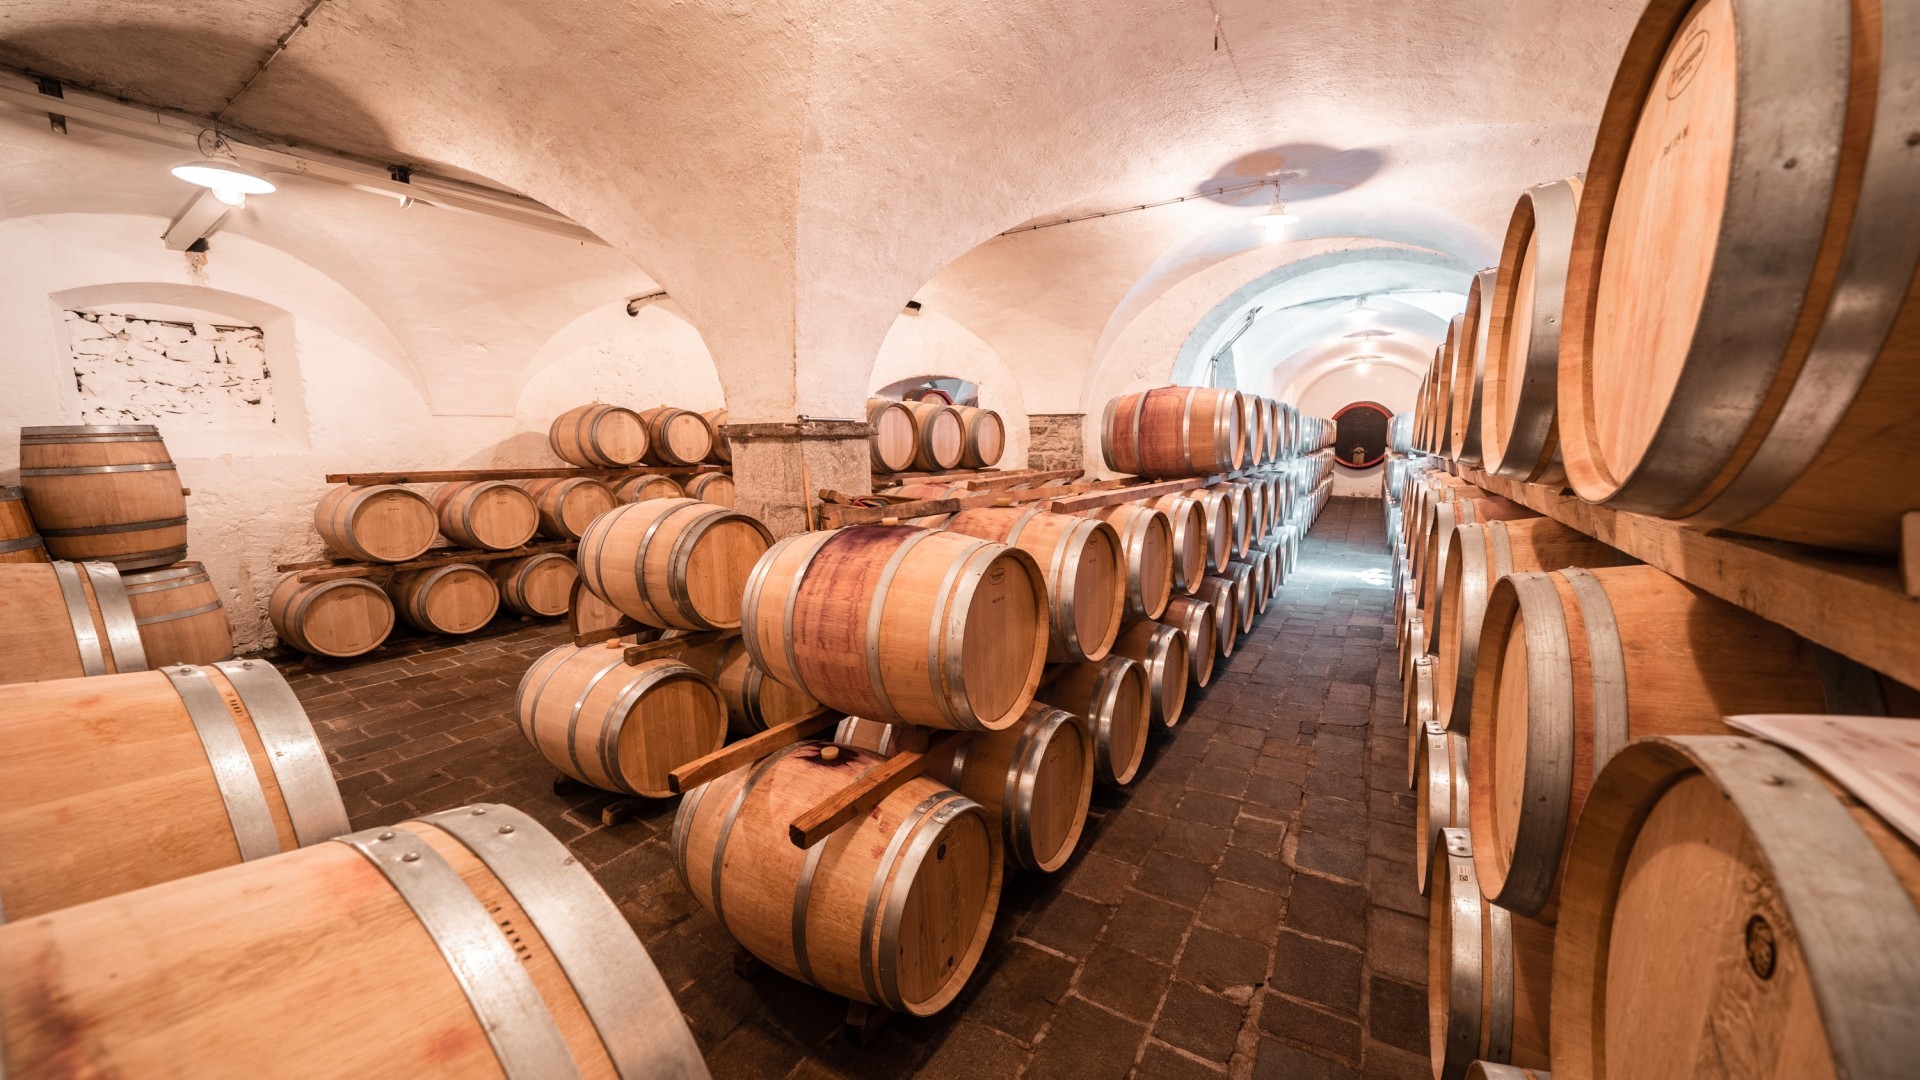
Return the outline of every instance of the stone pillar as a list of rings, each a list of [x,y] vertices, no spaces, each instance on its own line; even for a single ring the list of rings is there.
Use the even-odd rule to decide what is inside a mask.
[[[1037,470],[1051,470],[1079,468],[1083,466],[1085,414],[1029,414],[1030,440],[1028,455],[1028,467]]]
[[[723,424],[720,433],[731,441],[737,509],[762,521],[777,539],[808,530],[807,501],[817,503],[818,490],[829,489],[848,494],[868,494],[872,492],[869,440],[874,428],[865,422],[807,420],[798,422]]]

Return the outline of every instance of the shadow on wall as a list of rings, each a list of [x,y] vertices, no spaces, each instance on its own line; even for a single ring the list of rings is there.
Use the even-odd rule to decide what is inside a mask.
[[[1351,190],[1373,177],[1385,163],[1384,153],[1372,148],[1340,149],[1315,143],[1284,144],[1242,155],[1218,169],[1199,189],[1207,190],[1271,178],[1279,180],[1281,197],[1287,201],[1307,201]],[[1261,199],[1272,199],[1271,188],[1255,196],[1245,190],[1207,196],[1212,201],[1230,205],[1253,205]]]

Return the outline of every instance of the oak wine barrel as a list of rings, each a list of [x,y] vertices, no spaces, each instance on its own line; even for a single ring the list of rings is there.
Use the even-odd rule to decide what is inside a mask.
[[[1165,513],[1152,507],[1139,504],[1120,504],[1086,512],[1084,516],[1099,518],[1113,527],[1118,534],[1126,574],[1125,611],[1128,617],[1136,619],[1158,618],[1173,593],[1175,541],[1172,523]]]
[[[19,483],[49,555],[56,560],[109,562],[122,569],[142,569],[170,565],[185,558],[187,547],[187,514],[181,480],[156,426],[146,424],[21,427]]]
[[[342,578],[302,583],[297,574],[282,579],[270,597],[268,614],[274,628],[280,639],[307,653],[336,658],[348,658],[365,654],[383,643],[393,628],[396,616],[392,599],[379,586],[364,578]]]
[[[230,659],[234,653],[232,629],[218,589],[201,563],[187,562],[157,570],[122,573],[121,578],[149,667],[155,669],[176,664],[209,664]]]
[[[1702,1065],[1744,1080],[1824,1080],[1910,1077],[1920,1047],[1920,847],[1828,775],[1782,748],[1752,737],[1682,736],[1639,739],[1616,755],[1599,776],[1574,838],[1556,932],[1552,1008],[1554,1077],[1576,1079],[1623,1075],[1669,1080],[1695,1076]],[[1865,778],[1900,785],[1893,771],[1911,762],[1910,747],[1858,757]],[[1822,725],[1825,717],[1791,717],[1795,723]]]
[[[770,676],[754,661],[741,638],[732,638],[722,656],[714,678],[726,706],[730,731],[737,736],[745,736],[795,720],[819,708],[819,703],[805,693]]]
[[[1017,723],[1003,730],[974,734],[955,752],[945,779],[950,787],[979,803],[1001,828],[1003,850],[1010,861],[1024,868],[1048,873],[1060,868],[1072,854],[1085,827],[1096,770],[1096,750],[1087,720],[1075,713],[1033,702]]]
[[[1111,655],[1100,661],[1086,661],[1068,665],[1036,696],[1042,701],[1087,719],[1095,748],[1094,775],[1105,785],[1123,786],[1135,779],[1142,763],[1152,722],[1152,694],[1145,669],[1131,659]]]
[[[721,427],[728,423],[728,410],[723,408],[707,411],[702,414],[713,434],[712,446],[705,460],[711,464],[728,465],[732,462],[731,441],[720,432]]]
[[[1470,789],[1469,742],[1466,736],[1441,729],[1429,722],[1422,735],[1416,772],[1416,843],[1414,872],[1421,892],[1427,892],[1431,879],[1430,864],[1433,859],[1443,857],[1442,829],[1469,829]]]
[[[601,789],[654,798],[671,797],[667,773],[722,747],[728,728],[727,708],[712,680],[681,661],[664,657],[629,666],[625,661],[625,643],[616,641],[584,647],[563,644],[545,654],[523,675],[515,695],[515,712],[522,735],[550,764],[575,780]]]
[[[1154,507],[1167,517],[1172,532],[1173,570],[1173,589],[1180,593],[1191,593],[1205,576],[1210,545],[1205,512],[1200,502],[1183,493],[1171,493],[1137,504]]]
[[[579,577],[577,568],[570,556],[557,552],[547,552],[511,559],[497,559],[485,566],[496,585],[500,602],[515,613],[537,617],[556,617],[567,614],[570,609],[573,588]]]
[[[1488,317],[1489,332],[1484,366],[1480,438],[1485,468],[1490,474],[1524,482],[1564,484],[1557,422],[1560,343],[1568,267],[1582,180],[1575,177],[1527,188],[1515,204],[1504,239],[1497,280]]]
[[[616,498],[618,503],[635,503],[657,499],[674,499],[687,497],[685,490],[679,482],[668,476],[652,474],[639,474],[619,482],[615,489]]]
[[[805,851],[792,844],[787,831],[794,818],[886,761],[878,755],[829,743],[803,741],[694,789],[683,798],[671,834],[675,865],[694,898],[750,953],[787,975],[834,994],[916,1016],[931,1015],[948,1005],[967,982],[987,942],[998,903],[1003,870],[1000,832],[981,805],[923,775],[898,787],[873,809]]]
[[[1245,466],[1247,448],[1238,393],[1230,389],[1169,386],[1122,395],[1107,402],[1102,420],[1103,450],[1107,466],[1114,471],[1157,478],[1203,476],[1235,471]]]
[[[594,593],[637,621],[664,629],[731,629],[741,625],[742,594],[755,563],[771,544],[770,532],[756,519],[697,499],[653,499],[620,506],[596,519],[580,542],[576,558],[584,581]]]
[[[26,503],[23,489],[13,486],[0,486],[0,563],[45,563],[51,560],[41,537],[37,532]]]
[[[706,417],[700,413],[668,406],[659,406],[641,411],[638,415],[647,428],[648,444],[644,460],[658,466],[689,466],[702,463],[712,452],[716,434]]]
[[[1257,509],[1249,484],[1233,481],[1208,486],[1205,490],[1224,494],[1232,506],[1231,523],[1231,555],[1244,555],[1258,530]]]
[[[549,431],[549,444],[557,456],[571,464],[584,467],[625,467],[639,462],[649,449],[649,441],[646,426],[637,413],[623,407],[601,404],[577,406],[563,413],[552,422]]]
[[[706,1079],[709,1074],[673,998],[622,914],[580,862],[536,820],[508,806],[482,804],[448,810],[0,926],[0,1021],[15,1077],[51,1076],[70,1063],[107,1063],[115,1074],[238,1080],[273,1075],[325,1080],[490,1076]]]
[[[953,406],[937,400],[907,401],[899,403],[915,417],[915,454],[912,464],[915,469],[928,472],[948,471],[959,467],[964,453],[966,440],[964,422],[960,414]]]
[[[1628,741],[1649,735],[1723,734],[1723,713],[1764,711],[1821,712],[1826,708],[1819,666],[1812,648],[1796,634],[1645,565],[1515,573],[1495,583],[1483,620],[1471,714],[1474,849],[1479,876],[1491,899],[1521,914],[1537,915],[1553,901],[1568,839],[1601,766]]]
[[[471,481],[445,484],[435,491],[433,501],[441,533],[458,546],[484,550],[509,550],[523,546],[532,538],[540,523],[539,512],[531,497],[521,488],[502,481]]]
[[[755,663],[770,675],[847,714],[953,729],[992,730],[1012,725],[1030,702],[1046,658],[1049,627],[1045,579],[1033,557],[1022,550],[957,534],[905,526],[872,525],[798,534],[774,544],[751,570],[741,615],[742,636]]]
[[[0,683],[16,683],[147,670],[150,666],[135,617],[118,571],[111,564],[58,562],[47,564],[0,564]]]
[[[1195,597],[1182,596],[1171,599],[1160,621],[1179,630],[1185,638],[1189,663],[1189,671],[1194,686],[1204,687],[1210,682],[1219,653],[1216,637],[1216,618],[1209,604]]]
[[[962,452],[959,464],[962,468],[991,468],[997,465],[1004,453],[1006,442],[1005,422],[997,411],[967,406],[954,406],[962,421]]]
[[[1428,886],[1428,1017],[1430,1056],[1437,1080],[1465,1080],[1474,1060],[1545,1069],[1551,1044],[1549,997],[1553,978],[1554,928],[1502,908],[1483,898],[1476,878],[1469,833],[1460,827],[1443,829],[1432,856]]]
[[[686,496],[719,506],[731,508],[735,505],[736,485],[732,475],[720,472],[709,472],[694,476],[685,483]]]
[[[389,584],[399,618],[421,632],[463,636],[484,627],[497,613],[501,599],[500,592],[487,570],[470,563],[453,563],[396,573]]]
[[[1820,2],[1756,6],[1725,0],[1659,0],[1645,9],[1616,72],[1586,172],[1568,273],[1559,385],[1559,430],[1567,478],[1580,497],[1609,507],[1780,539],[1885,555],[1899,550],[1901,517],[1920,506],[1920,471],[1887,467],[1889,435],[1920,425],[1920,297],[1912,288],[1920,247],[1913,193],[1920,184],[1920,161],[1913,152],[1913,51],[1903,6]]]
[[[919,422],[913,411],[901,402],[885,399],[869,399],[867,417],[875,430],[870,439],[871,468],[876,472],[901,472],[911,469],[918,450]]]
[[[1196,489],[1185,494],[1200,504],[1206,525],[1208,571],[1213,574],[1222,571],[1230,562],[1237,546],[1236,508],[1230,495],[1225,492],[1212,489]]]
[[[0,835],[7,836],[7,858],[0,861],[0,908],[9,920],[25,920],[54,910],[310,845],[349,832],[348,819],[326,755],[300,703],[279,673],[266,661],[229,661],[207,666],[172,665],[161,670],[0,686]]]
[[[525,489],[535,503],[541,534],[554,539],[578,539],[596,517],[612,509],[623,500],[605,482],[587,477],[538,479],[528,482]]]
[[[413,490],[396,485],[357,487],[342,485],[331,488],[317,503],[314,512],[314,528],[329,548],[349,558],[367,562],[400,563],[416,558],[431,548],[440,531],[435,505]]]
[[[1258,586],[1252,575],[1252,569],[1248,564],[1235,561],[1222,570],[1218,578],[1232,582],[1235,602],[1234,610],[1238,633],[1245,634],[1251,630],[1255,617],[1254,594]]]
[[[1116,641],[1111,655],[1130,659],[1140,666],[1147,678],[1152,719],[1165,727],[1172,728],[1182,719],[1190,677],[1190,660],[1186,633],[1172,626],[1149,620],[1142,620],[1126,627]]]
[[[1048,659],[1053,662],[1097,660],[1106,655],[1120,627],[1126,605],[1128,575],[1118,532],[1105,521],[1018,507],[972,508],[955,513],[944,525],[945,531],[1014,546],[1030,554],[1042,570],[1047,588],[1050,630]]]

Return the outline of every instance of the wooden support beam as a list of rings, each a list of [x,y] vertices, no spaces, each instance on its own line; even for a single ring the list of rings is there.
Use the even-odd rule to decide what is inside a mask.
[[[326,474],[326,483],[354,486],[443,483],[486,480],[512,481],[551,478],[583,477],[618,480],[637,475],[664,475],[675,476],[728,471],[728,467],[713,465],[689,466],[638,466],[623,468],[586,468],[566,466],[559,467],[445,470],[415,470]]]
[[[1902,521],[1902,538],[1901,561],[1905,591],[1910,598],[1920,599],[1920,510],[1904,514]]]
[[[655,659],[678,656],[689,650],[699,648],[739,634],[741,630],[736,629],[699,631],[674,637],[665,637],[655,641],[626,647],[625,664],[636,665]]]
[[[392,572],[417,569],[459,562],[480,563],[550,552],[571,552],[577,545],[577,541],[563,540],[538,543],[504,551],[489,551],[447,548],[433,549],[416,559],[400,563],[374,563],[339,560],[324,560],[304,563],[280,564],[276,569],[282,573],[299,573],[302,583],[350,577],[369,577]]]
[[[874,768],[794,820],[789,827],[789,837],[795,846],[804,849],[811,848],[836,830],[876,807],[903,784],[920,775],[937,762],[951,759],[951,753],[972,734],[953,730],[940,735],[923,751],[907,751],[895,754],[882,765]]]
[[[668,778],[669,788],[676,794],[681,794],[793,743],[809,737],[836,724],[846,714],[823,707],[796,720],[765,730],[671,771]]]
[[[1198,489],[1226,478],[1215,476],[1137,483],[1128,486],[1051,498],[1042,508],[1059,513],[1076,513],[1164,495]]]
[[[1465,467],[1459,474],[1477,487],[1519,503],[1612,546],[1679,579],[1910,686],[1920,686],[1920,607],[1902,582],[1899,570],[1892,561],[1768,540],[1727,536],[1689,528],[1666,520],[1606,509],[1542,486],[1505,480]]]
[[[1057,470],[1031,470],[971,477],[957,482],[973,491],[1000,490],[1028,483],[1043,483],[1060,479],[1077,479],[1084,475],[1084,469],[1061,469]]]

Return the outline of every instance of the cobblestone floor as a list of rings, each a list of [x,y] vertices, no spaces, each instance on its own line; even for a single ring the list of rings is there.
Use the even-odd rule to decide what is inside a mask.
[[[1081,850],[1059,875],[1010,877],[992,943],[964,994],[940,1017],[895,1020],[864,1050],[837,1032],[845,1003],[769,971],[747,980],[733,973],[731,939],[684,891],[672,869],[667,837],[677,802],[654,803],[635,821],[601,828],[598,811],[611,798],[584,791],[555,795],[551,770],[521,738],[510,713],[520,674],[564,632],[548,624],[529,626],[447,648],[426,641],[354,666],[309,666],[291,678],[327,746],[356,829],[479,800],[511,803],[536,816],[566,842],[620,905],[672,988],[717,1077],[1047,1077],[1426,1078],[1425,908],[1412,882],[1413,802],[1407,791],[1383,529],[1378,501],[1334,499],[1310,534],[1294,574],[1175,731],[1157,736],[1143,778],[1125,792],[1099,792]]]

